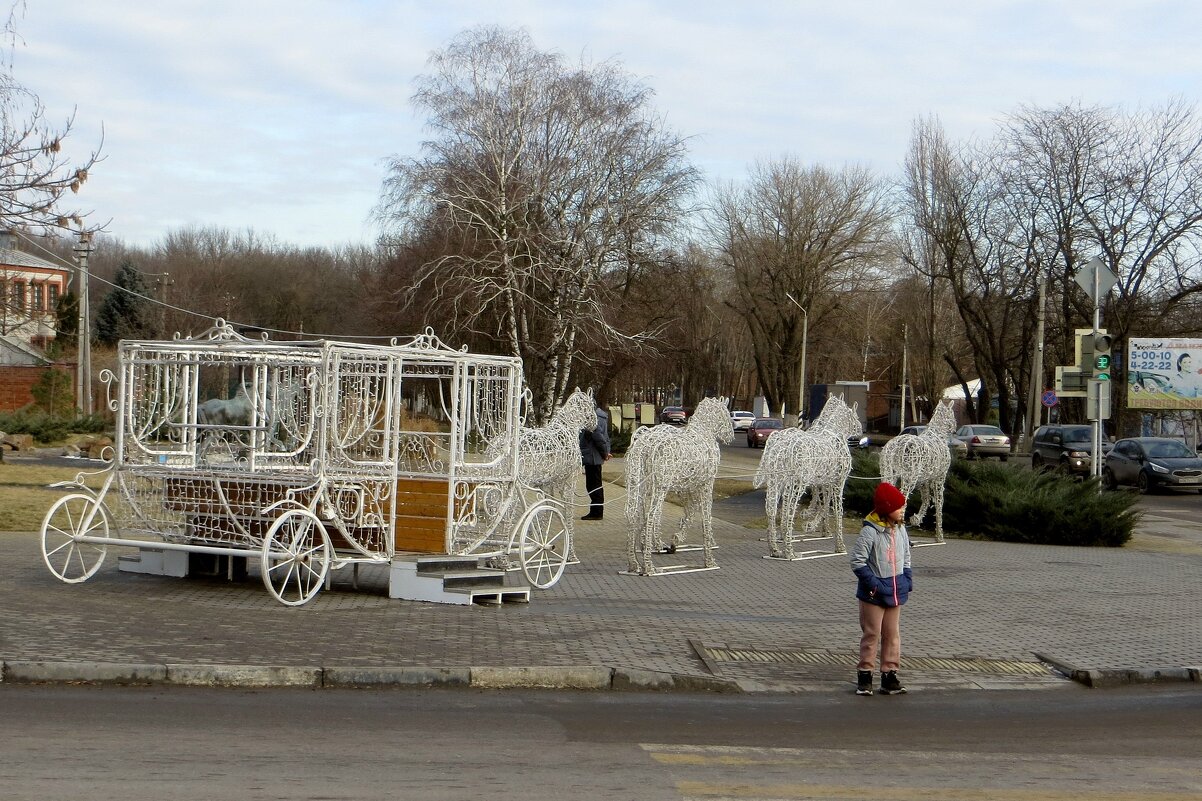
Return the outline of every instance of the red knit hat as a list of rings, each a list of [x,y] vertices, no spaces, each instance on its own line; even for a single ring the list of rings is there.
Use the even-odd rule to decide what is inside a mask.
[[[889,483],[883,482],[875,490],[873,502],[874,511],[881,517],[886,517],[895,511],[906,506],[906,498],[896,487]]]

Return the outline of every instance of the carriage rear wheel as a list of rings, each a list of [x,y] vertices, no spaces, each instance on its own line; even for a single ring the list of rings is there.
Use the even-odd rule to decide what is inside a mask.
[[[268,591],[283,604],[293,606],[305,604],[320,592],[329,570],[332,551],[328,535],[322,522],[310,511],[303,509],[293,509],[284,513],[274,522],[264,538],[260,559],[261,576]]]
[[[528,510],[520,520],[519,553],[522,570],[528,582],[537,589],[546,589],[554,585],[563,574],[570,549],[568,528],[562,511],[556,506],[545,503],[539,503]]]
[[[82,541],[85,537],[105,540],[109,539],[109,525],[107,509],[91,495],[76,493],[59,498],[49,509],[43,521],[41,532],[42,555],[47,568],[64,583],[79,583],[85,581],[99,571],[107,552],[107,544],[102,542]]]

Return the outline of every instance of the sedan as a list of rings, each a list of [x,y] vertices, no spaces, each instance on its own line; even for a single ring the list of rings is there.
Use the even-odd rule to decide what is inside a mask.
[[[746,430],[751,427],[755,419],[755,415],[748,411],[731,411],[731,420],[734,431]]]
[[[959,427],[954,437],[966,445],[966,458],[970,460],[980,457],[995,456],[1002,461],[1007,461],[1010,451],[1010,439],[1000,428],[990,425],[973,424]]]
[[[755,448],[762,448],[769,437],[775,432],[783,429],[783,421],[775,418],[756,418],[747,430],[747,439],[748,447]]]
[[[1103,486],[1111,490],[1123,485],[1134,485],[1143,494],[1162,488],[1202,491],[1202,459],[1181,440],[1155,437],[1138,437],[1118,440],[1106,456],[1102,476]]]
[[[666,406],[661,410],[660,417],[660,422],[675,425],[685,425],[687,422],[687,415],[684,409],[679,406]]]
[[[953,458],[965,458],[968,452],[967,445],[964,441],[958,439],[953,435],[948,435],[947,440],[949,451]],[[925,425],[913,425],[904,427],[899,434],[919,436],[928,427]]]

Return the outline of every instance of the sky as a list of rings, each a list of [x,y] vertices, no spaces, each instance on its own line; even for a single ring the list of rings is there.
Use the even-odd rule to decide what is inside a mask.
[[[81,159],[99,144],[103,158],[75,200],[93,223],[129,244],[151,247],[172,231],[194,226],[256,232],[299,247],[370,244],[379,233],[371,218],[389,157],[420,155],[425,126],[409,100],[430,56],[466,28],[489,23],[528,30],[538,48],[561,52],[569,62],[615,60],[654,91],[653,106],[675,132],[690,138],[690,157],[709,182],[740,181],[756,162],[787,157],[834,167],[859,163],[890,177],[900,172],[915,119],[935,114],[953,139],[989,138],[1000,119],[1020,106],[1074,103],[1141,109],[1178,97],[1197,103],[1202,77],[1202,3],[1145,1],[847,0],[638,2],[634,0],[439,0],[433,3],[404,0],[27,0],[11,56],[16,80],[39,96],[51,124],[76,116],[65,154]]]

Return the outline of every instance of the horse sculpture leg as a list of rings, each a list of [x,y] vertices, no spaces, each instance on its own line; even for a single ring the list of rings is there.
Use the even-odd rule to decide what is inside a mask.
[[[944,543],[943,527],[942,523],[945,488],[943,482],[938,482],[933,489],[935,508],[935,525],[936,541],[940,543]]]
[[[846,553],[846,549],[843,531],[843,519],[844,511],[842,490],[847,477],[838,487],[832,487],[828,490],[829,496],[829,505],[830,533],[834,537],[835,553]]]
[[[661,571],[653,565],[652,554],[655,548],[655,543],[661,541],[662,511],[666,500],[667,492],[655,488],[648,499],[646,511],[646,522],[643,541],[643,573],[653,575]]]
[[[765,498],[765,508],[767,515],[767,537],[772,557],[782,557],[782,544],[780,540],[781,535],[779,524],[781,497],[778,485],[773,481],[767,488]]]
[[[799,505],[805,490],[801,485],[791,483],[785,490],[782,510],[783,522],[780,533],[783,539],[782,546],[783,557],[792,560],[795,556],[794,542],[795,524]]]
[[[705,492],[696,492],[692,500],[700,514],[702,520],[704,565],[707,569],[717,566],[712,552],[715,545],[712,522],[712,503],[706,501],[712,500],[712,481]]]
[[[921,503],[918,510],[910,519],[911,526],[920,526],[926,515],[932,501],[932,497],[934,486],[934,482],[929,480],[923,482],[918,488],[920,491]]]

